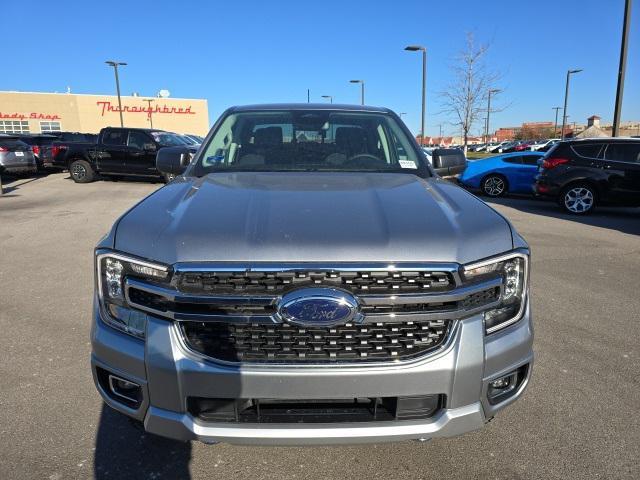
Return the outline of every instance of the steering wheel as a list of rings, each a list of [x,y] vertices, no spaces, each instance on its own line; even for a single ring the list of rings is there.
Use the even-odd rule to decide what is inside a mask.
[[[361,153],[353,156],[348,159],[343,165],[348,166],[352,167],[355,166],[372,167],[381,166],[383,167],[387,165],[385,161],[374,155],[367,153]]]

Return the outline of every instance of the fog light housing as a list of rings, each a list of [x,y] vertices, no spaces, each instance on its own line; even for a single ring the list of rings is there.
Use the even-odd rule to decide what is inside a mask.
[[[109,374],[108,378],[109,386],[111,393],[117,397],[137,406],[140,404],[141,398],[141,389],[140,385],[117,376]]]
[[[513,396],[521,385],[526,377],[528,366],[523,366],[505,375],[489,381],[487,391],[487,398],[490,404],[494,405],[507,399]]]

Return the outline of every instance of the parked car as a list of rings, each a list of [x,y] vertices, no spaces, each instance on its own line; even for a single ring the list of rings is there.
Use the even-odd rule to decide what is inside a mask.
[[[433,160],[432,158],[433,150],[439,147],[421,147],[421,148],[425,155],[430,165],[433,165]]]
[[[42,154],[58,137],[47,134],[22,134],[17,137],[26,144],[30,145],[37,164],[38,170],[42,170],[44,167],[44,161],[42,157]]]
[[[640,140],[616,138],[599,138],[593,139],[563,141],[555,145],[545,156],[535,183],[535,193],[555,198],[563,209],[572,214],[587,214],[594,210],[597,205],[640,206]]]
[[[530,149],[533,151],[546,151],[544,147],[550,146],[560,140],[558,139],[542,139],[535,142],[530,145]]]
[[[460,187],[433,174],[410,131],[393,111],[370,107],[303,104],[231,107],[216,123],[209,138],[189,164],[185,146],[161,148],[156,159],[159,171],[179,177],[143,200],[120,217],[96,249],[91,366],[96,387],[107,405],[144,423],[148,432],[187,441],[290,445],[389,441],[454,436],[478,428],[521,396],[532,373],[532,324],[528,294],[529,250],[524,240],[504,217]]]
[[[186,136],[190,138],[199,144],[202,144],[204,140],[204,137],[192,134],[186,134]]]
[[[80,148],[88,148],[96,143],[97,139],[97,134],[74,132],[56,132],[51,134],[57,137],[52,143],[42,146],[40,154],[44,167],[49,168],[68,169],[69,162],[68,155],[70,151],[75,151]]]
[[[159,130],[135,128],[119,128],[109,127],[102,129],[95,144],[77,143],[68,144],[65,153],[65,165],[69,169],[71,177],[76,183],[86,183],[95,180],[99,175],[110,176],[138,176],[155,178],[162,177],[168,181],[173,179],[169,176],[163,176],[156,168],[156,152],[163,147],[180,146],[187,147],[190,152],[195,153],[196,148],[192,146],[187,146],[181,138],[176,134]]]
[[[490,153],[495,147],[499,146],[500,143],[498,142],[492,142],[488,144],[487,144],[484,150],[485,152]]]
[[[534,141],[522,141],[514,147],[514,151],[517,152],[526,151],[530,150],[531,145],[533,145]]]
[[[0,165],[2,165],[4,173],[13,174],[37,173],[37,163],[31,147],[16,136],[10,135],[0,135]]]
[[[488,153],[502,153],[502,150],[506,145],[512,143],[508,141],[502,141],[496,144],[495,144],[487,149]]]
[[[498,155],[470,162],[466,169],[459,178],[459,183],[466,187],[481,190],[483,194],[492,197],[498,197],[510,193],[532,193],[532,186],[538,171],[538,162],[545,154],[529,151]]]
[[[470,145],[468,149],[469,152],[480,152],[486,150],[487,146],[487,144],[473,144],[475,145]]]
[[[186,145],[188,145],[198,147],[200,146],[201,142],[198,142],[191,137],[192,136],[181,134],[175,134],[178,135],[181,140],[183,140]]]
[[[523,150],[524,149],[519,147],[525,142],[519,140],[518,141],[514,141],[509,143],[505,145],[500,149],[498,150],[502,153],[510,153]]]
[[[561,140],[559,139],[551,139],[547,144],[538,148],[537,151],[542,152],[546,152],[548,151]]]

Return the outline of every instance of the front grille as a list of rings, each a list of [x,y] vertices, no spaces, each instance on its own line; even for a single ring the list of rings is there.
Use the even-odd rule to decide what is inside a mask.
[[[302,327],[284,323],[276,324],[203,322],[180,322],[185,341],[191,349],[206,356],[229,362],[310,363],[363,362],[399,360],[413,358],[438,348],[443,344],[451,324],[450,320],[431,320],[423,321],[385,322],[358,324],[351,323],[334,327]]]
[[[467,284],[461,284],[454,265],[433,268],[412,264],[398,264],[394,269],[384,270],[375,265],[359,267],[343,266],[329,268],[317,266],[301,269],[297,266],[280,268],[267,266],[256,268],[215,266],[203,271],[177,269],[170,284],[156,285],[133,278],[126,279],[127,302],[134,308],[176,321],[185,345],[193,351],[215,360],[243,364],[358,364],[362,365],[413,359],[433,353],[444,345],[454,328],[456,321],[497,305],[502,291],[502,278],[498,276]],[[330,327],[288,323],[279,316],[278,307],[283,295],[291,291],[308,287],[321,288],[337,288],[352,293],[359,303],[357,316],[348,323]]]
[[[418,293],[446,291],[454,287],[454,282],[450,273],[435,271],[296,271],[274,272],[257,271],[209,272],[187,272],[179,274],[178,289],[183,292],[195,294],[280,294],[303,287],[329,287],[340,288],[356,294],[371,293]]]

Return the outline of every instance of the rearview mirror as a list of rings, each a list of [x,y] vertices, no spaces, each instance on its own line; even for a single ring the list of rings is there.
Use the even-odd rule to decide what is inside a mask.
[[[151,143],[145,143],[143,146],[143,150],[153,152],[157,150],[156,146],[155,144],[150,142]]]
[[[176,146],[174,147],[164,147],[159,150],[156,157],[156,167],[161,173],[178,175],[182,174],[190,163],[192,158],[192,155],[189,149],[185,146]]]

